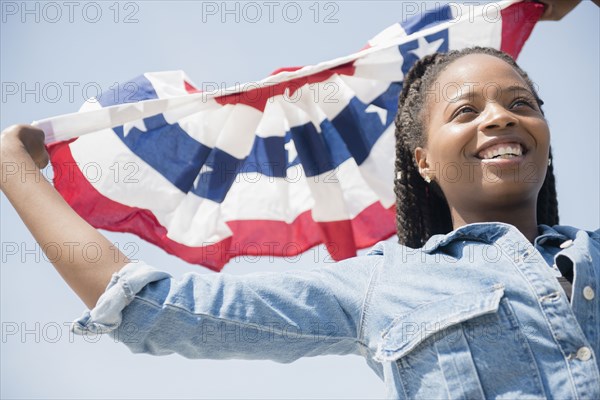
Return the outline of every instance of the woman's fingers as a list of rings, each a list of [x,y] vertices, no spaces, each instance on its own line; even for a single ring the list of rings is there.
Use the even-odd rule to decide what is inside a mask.
[[[18,140],[34,162],[37,167],[41,169],[48,165],[49,160],[49,156],[44,144],[44,139],[45,135],[43,131],[30,125],[14,125],[9,127],[2,132],[3,140]]]
[[[552,20],[556,21],[561,19],[580,3],[581,0],[538,0],[539,3],[542,3],[546,6],[544,12],[540,18],[540,20]]]

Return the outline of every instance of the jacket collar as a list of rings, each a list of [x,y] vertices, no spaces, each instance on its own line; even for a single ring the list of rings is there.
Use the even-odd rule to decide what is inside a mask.
[[[521,237],[524,242],[528,240],[512,225],[499,222],[487,222],[485,223],[476,223],[463,226],[447,234],[441,234],[432,236],[423,247],[424,252],[430,254],[442,247],[446,246],[455,241],[466,240],[483,242],[489,244],[510,232]],[[567,240],[566,236],[558,232],[553,228],[546,225],[538,225],[539,236],[534,240],[534,245],[541,245],[548,241],[562,241]]]
[[[534,241],[534,246],[536,247],[541,246],[549,242],[559,242],[561,243],[569,239],[569,237],[562,233],[557,231],[555,228],[545,225],[539,225],[538,227],[539,233],[538,237]]]

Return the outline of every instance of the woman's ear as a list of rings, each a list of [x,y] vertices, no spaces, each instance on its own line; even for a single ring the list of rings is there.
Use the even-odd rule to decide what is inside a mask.
[[[415,160],[419,170],[419,172],[423,178],[429,184],[433,178],[429,170],[429,164],[427,160],[427,150],[421,147],[417,147],[414,152]]]
[[[420,147],[417,147],[414,152],[414,155],[416,163],[419,169],[419,171],[421,171],[428,168],[427,157],[427,150]]]

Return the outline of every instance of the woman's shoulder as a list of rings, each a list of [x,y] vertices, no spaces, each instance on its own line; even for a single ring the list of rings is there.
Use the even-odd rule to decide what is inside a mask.
[[[568,225],[555,225],[551,227],[547,225],[540,225],[539,230],[541,234],[555,232],[560,235],[564,235],[567,239],[574,240],[578,237],[584,237],[586,236],[595,241],[600,241],[600,228],[593,230],[589,230],[576,227]]]

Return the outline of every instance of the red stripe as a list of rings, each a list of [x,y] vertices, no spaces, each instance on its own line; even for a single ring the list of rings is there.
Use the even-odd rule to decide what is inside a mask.
[[[355,71],[354,64],[351,62],[304,77],[294,79],[277,84],[271,85],[263,85],[259,82],[251,83],[246,83],[244,88],[240,88],[246,90],[233,94],[220,96],[215,98],[216,102],[222,105],[231,104],[245,104],[263,112],[269,98],[279,95],[284,95],[287,89],[289,91],[287,95],[292,102],[295,99],[296,91],[305,85],[313,83],[319,83],[325,81],[335,74],[346,75],[353,75]],[[199,91],[187,82],[184,82],[185,88],[189,93],[195,93]],[[292,71],[300,69],[302,67],[289,67],[276,70],[273,74],[285,71]]]
[[[195,93],[202,92],[193,86],[193,85],[188,82],[184,80],[184,84],[185,90],[189,93]]]
[[[166,228],[162,226],[150,210],[127,206],[107,198],[97,191],[88,181],[77,166],[67,142],[60,142],[48,146],[55,175],[54,183],[56,188],[75,211],[94,227],[112,231],[133,233],[190,263],[203,265],[218,272],[231,259],[237,256],[264,256],[293,257],[321,243],[325,243],[331,251],[331,256],[335,261],[356,255],[356,249],[368,247],[394,234],[395,230],[394,208],[386,209],[379,203],[372,204],[351,221],[315,222],[308,211],[299,216],[290,224],[281,221],[263,220],[242,220],[226,222],[232,231],[231,237],[212,245],[192,247],[181,244],[168,238]]]
[[[540,3],[528,2],[522,2],[511,5],[501,11],[502,25],[502,33],[501,50],[509,54],[516,60],[525,42],[529,37],[535,25],[544,11],[544,5]]]

